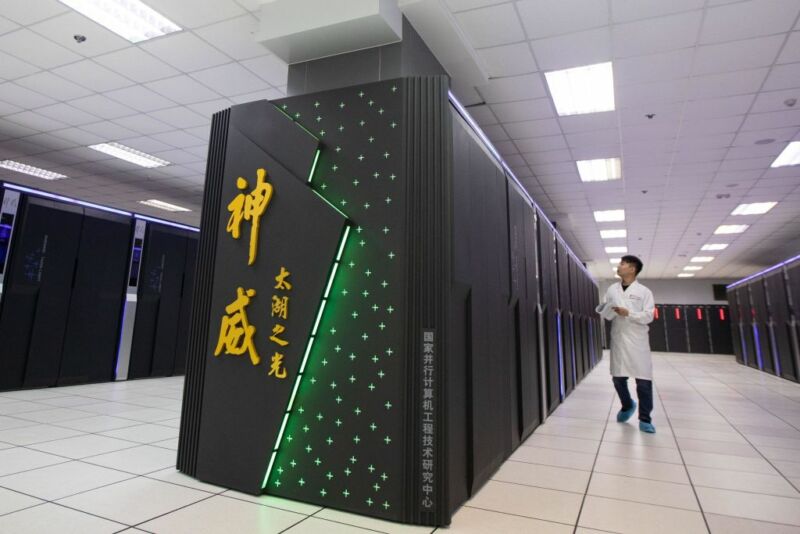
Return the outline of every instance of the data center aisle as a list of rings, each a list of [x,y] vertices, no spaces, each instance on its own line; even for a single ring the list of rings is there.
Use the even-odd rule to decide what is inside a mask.
[[[609,379],[607,356],[545,423],[510,458],[483,489],[457,513],[450,528],[436,533],[477,533],[708,532],[732,534],[739,532],[782,533],[800,531],[800,386],[736,364],[732,356],[656,354],[656,435],[640,434],[633,421],[621,425],[614,420],[618,408]],[[256,498],[194,481],[174,471],[182,378],[163,378],[6,393],[0,393],[0,533],[70,532],[263,533],[423,533],[433,529],[394,524],[269,497]]]

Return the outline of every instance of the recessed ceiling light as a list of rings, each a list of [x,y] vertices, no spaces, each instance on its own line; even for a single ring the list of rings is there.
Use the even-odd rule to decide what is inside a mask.
[[[594,211],[594,217],[596,222],[608,222],[625,221],[625,213],[623,209],[618,209],[616,210]]]
[[[605,252],[608,253],[620,253],[624,254],[628,251],[626,246],[612,246],[608,247],[605,247]]]
[[[165,166],[170,164],[170,162],[115,142],[92,145],[88,147],[92,149],[118,158],[143,167],[150,168]]]
[[[756,140],[754,144],[759,145],[765,145],[773,143],[776,140],[773,138],[766,138],[762,139]]]
[[[695,276],[694,273],[680,273],[676,276],[679,278],[690,278]]]
[[[785,166],[790,166],[800,164],[800,141],[794,141],[789,143],[785,149],[781,153],[773,162],[770,166],[773,168]]]
[[[57,180],[67,178],[66,175],[61,174],[25,164],[11,160],[0,161],[0,167],[17,172],[26,174],[47,180]]]
[[[615,109],[612,62],[597,64],[545,73],[546,80],[556,108],[558,115],[563,116],[610,111]]]
[[[619,158],[609,158],[605,159],[581,160],[576,162],[581,180],[584,182],[592,182],[616,180],[621,178],[621,166]]]
[[[706,263],[710,262],[714,260],[714,257],[704,256],[691,257],[690,262],[701,263]]]
[[[742,233],[748,229],[750,225],[720,225],[714,232],[714,234],[731,234]]]
[[[139,203],[145,205],[168,211],[173,212],[188,212],[192,210],[186,208],[165,202],[155,199],[151,199],[149,200],[139,201]]]
[[[759,203],[751,203],[741,204],[734,209],[731,215],[758,215],[766,213],[772,209],[778,202],[761,202]]]
[[[682,269],[685,271],[698,271],[703,269],[703,267],[701,266],[686,266]]]
[[[59,0],[59,1],[90,19],[131,42],[136,43],[182,30],[177,25],[139,0]]]
[[[728,246],[728,244],[706,244],[702,246],[701,250],[706,251],[717,251],[726,249]]]
[[[609,261],[611,264],[615,264],[615,265],[621,262],[621,258],[610,258]]]
[[[623,238],[627,237],[627,231],[624,229],[610,229],[606,230],[600,230],[601,238],[604,239]]]

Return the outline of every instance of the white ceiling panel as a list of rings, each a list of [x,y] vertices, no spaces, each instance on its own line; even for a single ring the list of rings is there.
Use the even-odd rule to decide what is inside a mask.
[[[79,145],[87,146],[93,144],[101,143],[106,141],[104,138],[98,135],[76,127],[59,130],[50,132],[50,134],[73,142]]]
[[[255,74],[272,85],[276,87],[282,86],[287,84],[288,72],[288,65],[272,54],[244,61],[241,64]]]
[[[67,7],[56,0],[43,0],[31,1],[9,0],[0,0],[0,12],[5,17],[21,25],[29,25],[44,19],[49,18],[68,11]]]
[[[87,96],[93,93],[92,91],[66,80],[50,72],[46,71],[15,80],[17,84],[57,100],[68,100]]]
[[[489,139],[494,143],[495,142],[505,141],[509,139],[509,137],[504,127],[498,124],[499,125],[491,125],[483,128],[484,132]]]
[[[718,74],[714,74],[695,77],[690,79],[687,95],[689,99],[697,99],[719,97],[741,94],[748,94],[757,92],[761,86],[768,72],[767,68]]]
[[[102,95],[97,94],[90,96],[73,100],[69,102],[70,105],[88,113],[95,115],[104,119],[114,119],[137,113],[134,110]]]
[[[490,104],[539,98],[546,95],[546,91],[542,82],[540,74],[530,74],[520,76],[491,80],[488,84],[478,88],[479,92],[484,98],[486,102]]]
[[[456,12],[474,9],[507,2],[509,0],[444,0],[452,12]]]
[[[580,31],[607,25],[609,19],[608,6],[606,2],[600,2],[593,0],[524,0],[516,4],[520,16],[526,32],[529,39],[536,39]]]
[[[687,48],[656,54],[615,59],[613,63],[614,81],[617,86],[661,81],[687,77],[691,74],[691,62],[693,53],[692,49]]]
[[[221,96],[204,85],[187,75],[183,75],[143,84],[148,88],[165,97],[174,103],[183,104],[188,104],[217,99]],[[237,67],[243,70],[242,67]]]
[[[490,77],[503,77],[531,73],[537,71],[537,66],[534,60],[528,43],[520,43],[495,47],[481,49],[477,51],[485,66]]]
[[[47,69],[82,59],[80,56],[63,47],[56,44],[25,28],[0,36],[0,50],[32,64],[40,68]]]
[[[141,85],[136,85],[129,87],[107,92],[105,93],[108,97],[126,105],[140,112],[148,112],[171,107],[175,105],[174,102],[157,94],[153,91]]]
[[[615,99],[617,108],[624,108],[629,106],[640,108],[650,104],[656,104],[682,102],[686,98],[688,87],[688,78],[679,78],[669,81],[645,83],[628,85],[615,88]]]
[[[141,136],[137,137],[132,137],[123,140],[123,144],[132,148],[148,153],[162,152],[173,149],[174,147],[162,141],[157,140],[149,136]]]
[[[473,118],[478,124],[483,125],[496,124],[498,120],[492,110],[488,105],[478,105],[469,107],[468,111]]]
[[[246,103],[258,100],[266,99],[267,100],[273,100],[282,98],[286,96],[284,91],[278,88],[271,88],[252,93],[248,93],[243,95],[237,95],[230,98],[233,102],[238,104],[242,103]]]
[[[684,11],[689,11],[703,8],[704,0],[671,0],[667,2],[660,0],[611,0],[611,9],[613,22],[619,23],[632,21],[634,20],[661,16]]]
[[[108,142],[117,141],[137,135],[137,132],[131,130],[110,121],[102,121],[100,122],[94,123],[81,126],[81,129],[96,135],[104,139],[104,142]]]
[[[559,133],[558,135],[546,136],[538,136],[534,138],[516,140],[515,143],[521,152],[537,152],[553,150],[566,149],[567,146],[565,138]]]
[[[113,123],[131,130],[141,135],[145,135],[169,131],[175,129],[173,126],[168,125],[145,114],[138,114],[113,120]]]
[[[0,100],[16,106],[28,109],[35,108],[54,103],[54,100],[38,93],[22,87],[12,82],[7,82],[0,85]]]
[[[0,51],[0,79],[11,80],[37,72],[39,68],[29,63]]]
[[[189,2],[182,0],[149,0],[147,4],[183,28],[196,28],[239,16],[244,14],[245,10],[235,2],[231,0],[193,0]]]
[[[543,119],[541,120],[526,121],[507,124],[505,129],[509,136],[515,140],[536,137],[551,136],[556,135],[561,133],[560,127],[558,123],[555,119]]]
[[[800,62],[800,32],[797,31],[790,33],[783,50],[777,60],[778,63],[787,63]]]
[[[232,96],[249,93],[269,88],[268,84],[248,70],[237,63],[228,64],[197,72],[192,74],[192,77],[223,96]],[[209,100],[209,98],[205,98],[202,100]]]
[[[706,119],[739,115],[747,113],[755,97],[755,94],[746,94],[744,95],[736,95],[728,97],[722,97],[710,99],[696,100],[687,102],[684,109],[684,116],[694,119]]]
[[[787,111],[773,112],[766,113],[750,114],[747,118],[742,126],[742,130],[760,130],[769,128],[800,127],[800,108]]]
[[[563,69],[610,61],[612,57],[611,44],[611,33],[607,27],[560,36],[530,41],[536,62],[542,71],[547,71]]]
[[[795,107],[800,101],[800,88],[793,89],[778,91],[760,92],[756,97],[752,107],[751,112],[758,113],[763,112],[784,110],[785,109],[792,109],[791,105],[787,107],[786,100],[795,99]]]
[[[182,130],[177,130],[175,131],[151,135],[151,137],[156,140],[161,141],[176,148],[186,148],[203,144],[208,141],[203,141],[192,135]]]
[[[457,21],[471,43],[476,48],[483,48],[497,46],[525,40],[523,29],[512,3],[507,3],[455,14]]]
[[[137,82],[142,83],[179,74],[179,72],[159,59],[137,47],[131,47],[126,49],[96,57],[95,61],[111,70]]]
[[[556,117],[550,98],[540,98],[542,99],[527,100],[514,102],[494,104],[490,106],[493,113],[493,117],[502,122],[513,122]],[[470,113],[474,116],[471,108]],[[486,109],[490,108],[486,105]]]
[[[180,106],[151,112],[149,115],[157,120],[179,129],[189,128],[204,125],[209,123],[211,117],[202,115],[191,110],[186,107]]]
[[[68,125],[61,122],[39,114],[32,111],[26,111],[6,116],[4,119],[38,131],[47,131],[65,128]]]
[[[770,73],[764,85],[763,90],[768,91],[795,88],[800,88],[800,63],[792,63],[783,65],[775,66]]]
[[[577,133],[565,134],[569,147],[617,147],[617,153],[611,153],[608,157],[618,156],[618,146],[620,139],[619,129],[611,129],[597,130]]]
[[[729,41],[783,32],[790,31],[800,9],[800,4],[795,0],[751,0],[707,9],[700,37],[701,44]]]
[[[84,16],[71,10],[65,13],[30,26],[30,29],[42,36],[75,53],[85,57],[90,57],[114,51],[130,46],[130,42]],[[79,43],[74,39],[74,35],[83,35],[87,40]]]
[[[617,112],[613,111],[580,115],[559,117],[558,120],[564,133],[575,133],[579,132],[615,128],[618,126],[618,117]]]
[[[717,44],[701,46],[696,49],[692,73],[696,75],[742,70],[771,65],[775,60],[785,40],[785,36],[782,34],[771,36]]]
[[[259,24],[258,19],[250,14],[242,16],[207,26],[195,31],[197,35],[235,60],[242,60],[269,54],[268,50],[262,45],[256,41],[253,34],[258,30]]]
[[[700,120],[699,121],[685,120],[681,127],[681,135],[689,137],[694,137],[706,135],[712,135],[737,132],[743,121],[744,115]]]
[[[570,150],[563,149],[565,150],[554,150],[542,152],[533,152],[522,154],[526,162],[531,165],[536,165],[548,163],[563,162],[567,161],[571,162],[574,161]]]
[[[733,146],[749,146],[753,145],[760,140],[773,139],[778,143],[791,141],[799,129],[795,127],[789,127],[787,128],[776,128],[764,130],[744,130],[738,133],[734,139]]]
[[[702,18],[702,10],[689,12],[615,25],[612,30],[613,48],[616,57],[624,57],[658,53],[693,46],[695,42],[697,34]]]
[[[118,74],[100,65],[92,60],[89,59],[62,66],[52,70],[53,73],[74,83],[98,92],[102,92],[121,88],[132,85],[133,81]]]

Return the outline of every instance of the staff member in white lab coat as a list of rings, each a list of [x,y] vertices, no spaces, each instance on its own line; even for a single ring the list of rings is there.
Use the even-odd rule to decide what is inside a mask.
[[[648,288],[636,281],[637,275],[642,271],[643,263],[637,256],[627,255],[622,257],[616,269],[621,281],[610,286],[606,292],[605,303],[597,309],[605,319],[612,321],[611,335],[610,370],[615,388],[623,405],[617,416],[617,422],[625,422],[635,413],[636,405],[629,392],[627,382],[629,377],[635,377],[637,395],[639,402],[639,427],[642,432],[655,433],[651,418],[653,406],[652,381],[652,358],[649,344],[648,325],[653,321],[654,311],[654,299],[652,293]]]

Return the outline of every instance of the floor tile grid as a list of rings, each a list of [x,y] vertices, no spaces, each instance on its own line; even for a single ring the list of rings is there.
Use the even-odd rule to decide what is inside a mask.
[[[675,366],[670,363],[670,357],[663,358],[675,371],[683,380],[687,384],[721,417],[757,452],[760,457],[772,467],[774,471],[780,475],[789,485],[797,490],[797,485],[779,469],[763,454],[759,448],[753,444],[747,436],[738,428],[736,424],[732,423],[726,415],[715,406],[713,402],[706,397],[681,370],[681,366]],[[684,465],[687,469],[687,473],[705,521],[710,533],[712,531],[709,525],[708,516],[709,512],[703,510],[702,504],[702,500],[698,494],[693,478],[689,473],[684,460]],[[758,520],[761,524],[770,524],[786,528],[796,528],[798,527],[783,523]],[[745,375],[750,371],[754,374],[759,375],[763,373],[746,367],[741,367],[738,371]],[[754,495],[769,495],[764,493],[750,492],[740,489],[735,490],[729,490],[741,493],[751,493]],[[710,515],[733,518],[737,516],[732,516],[716,512]],[[677,441],[679,451],[683,459],[683,452],[680,447],[680,442]],[[761,377],[755,376],[751,379],[760,381]],[[750,403],[757,404],[747,397],[743,395]],[[732,385],[719,381],[730,388]],[[720,489],[710,486],[705,486],[711,489]],[[668,420],[667,410],[665,409],[665,416]],[[705,357],[697,355],[700,359]],[[800,498],[800,491],[797,496]],[[800,506],[800,499],[797,504]],[[696,487],[704,487],[699,485]],[[766,410],[759,406],[762,409]]]

